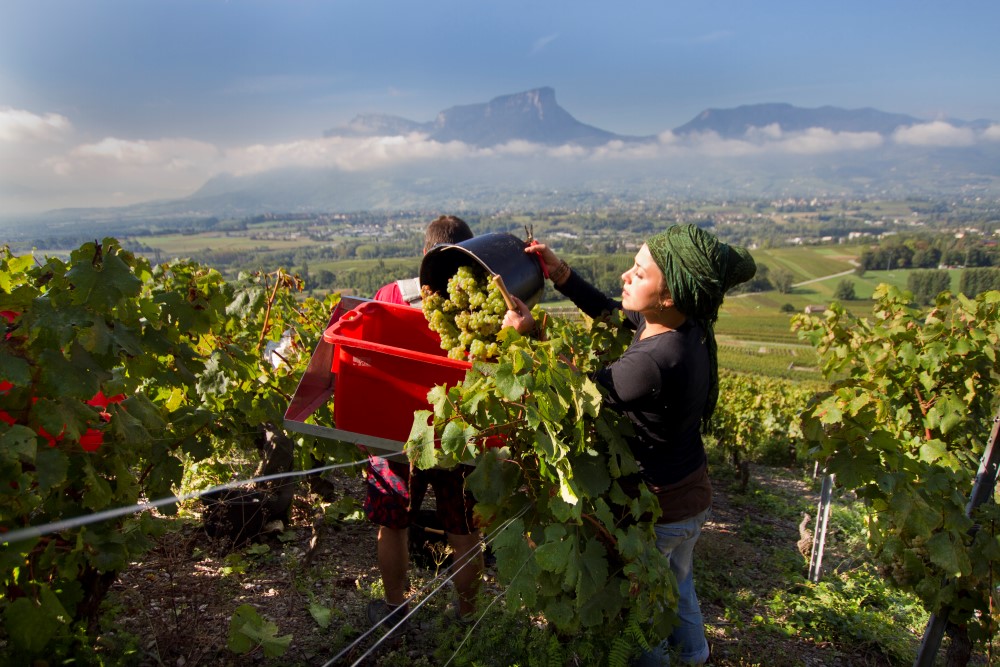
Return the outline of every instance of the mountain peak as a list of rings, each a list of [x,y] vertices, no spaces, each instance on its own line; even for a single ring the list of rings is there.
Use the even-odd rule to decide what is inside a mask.
[[[836,132],[876,132],[883,135],[889,134],[899,127],[916,124],[923,121],[912,116],[884,112],[871,108],[855,109],[851,110],[830,106],[815,108],[804,108],[785,103],[761,103],[726,109],[707,108],[689,122],[672,131],[677,135],[705,132],[714,132],[725,138],[744,138],[748,129],[779,125],[784,132],[801,131],[816,127],[820,127]]]
[[[485,103],[455,106],[439,112],[433,122],[421,123],[393,116],[370,114],[357,116],[346,126],[326,131],[323,136],[374,136],[415,132],[427,133],[429,139],[441,142],[458,141],[478,147],[488,147],[515,141],[525,141],[546,145],[575,144],[585,146],[602,145],[614,139],[626,141],[634,139],[619,135],[579,122],[557,103],[554,88],[545,86],[518,93],[499,96]]]

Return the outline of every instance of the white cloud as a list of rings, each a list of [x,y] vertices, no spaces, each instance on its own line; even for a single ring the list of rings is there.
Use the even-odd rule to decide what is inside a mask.
[[[129,140],[107,137],[96,143],[78,145],[65,153],[47,158],[40,163],[58,183],[71,181],[77,185],[86,183],[95,188],[121,190],[125,184],[157,197],[186,195],[216,173],[219,167],[221,153],[214,145],[189,139]]]
[[[0,142],[59,141],[73,129],[67,118],[61,115],[52,113],[40,115],[27,111],[3,106],[0,110]]]
[[[559,37],[559,33],[555,33],[541,37],[536,40],[533,45],[531,51],[531,55],[535,55],[545,49],[545,48]]]
[[[213,144],[182,137],[140,140],[107,137],[91,142],[71,144],[73,126],[65,116],[0,109],[0,141],[19,141],[15,150],[0,150],[0,181],[4,186],[0,210],[5,213],[71,206],[105,206],[187,196],[218,174],[248,175],[274,169],[297,167],[363,171],[408,164],[486,160],[530,161],[547,169],[573,165],[678,165],[700,157],[732,159],[780,155],[817,155],[846,151],[862,151],[880,146],[887,140],[875,132],[835,132],[819,128],[789,133],[776,124],[753,129],[740,138],[725,138],[713,132],[679,136],[667,131],[648,143],[613,141],[599,147],[548,146],[517,140],[485,149],[455,141],[444,143],[429,140],[426,134],[377,137],[327,137],[223,149]],[[965,145],[977,141],[1000,141],[1000,123],[980,131],[934,122],[898,130],[891,140],[901,144],[928,145]]]
[[[748,128],[745,134],[748,140],[757,141],[777,140],[781,138],[783,133],[780,124],[773,123],[766,126],[760,127],[752,127]]]
[[[218,172],[222,153],[211,144],[188,139],[168,139],[137,141],[108,137],[97,142],[80,144],[67,149],[64,144],[22,144],[15,150],[0,150],[0,182],[6,187],[0,210],[4,214],[46,210],[63,207],[123,205],[156,199],[187,196]]]
[[[952,147],[969,146],[974,144],[976,140],[975,132],[970,128],[956,127],[944,121],[934,121],[934,122],[899,128],[893,133],[893,140],[897,143],[905,145],[924,146]]]
[[[805,131],[785,134],[780,132],[773,137],[773,148],[780,152],[792,154],[806,154],[813,155],[843,151],[865,150],[877,147],[883,143],[881,135],[876,132],[835,132],[822,128],[810,128]]]
[[[477,150],[459,142],[440,143],[426,140],[426,135],[413,134],[404,136],[352,138],[338,137],[304,140],[271,145],[259,144],[227,151],[223,165],[225,170],[237,175],[243,175],[285,167],[321,167],[336,168],[348,171],[360,171],[420,160],[461,158],[477,154]]]
[[[803,131],[785,132],[777,123],[762,127],[750,128],[742,138],[724,138],[714,132],[697,133],[679,137],[668,131],[657,136],[661,151],[682,152],[687,155],[712,157],[716,158],[754,156],[774,154],[815,155],[845,151],[854,151],[875,148],[883,143],[883,138],[876,132],[835,132],[821,128],[811,128]]]

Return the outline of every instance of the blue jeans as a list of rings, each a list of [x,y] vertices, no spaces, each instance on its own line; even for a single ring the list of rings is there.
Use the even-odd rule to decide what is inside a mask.
[[[668,557],[671,569],[677,579],[679,601],[678,610],[679,624],[668,638],[650,651],[643,654],[635,664],[636,667],[649,667],[669,665],[668,652],[673,648],[677,649],[682,662],[696,665],[704,663],[709,658],[709,649],[702,616],[694,585],[693,572],[693,551],[703,525],[710,513],[710,508],[697,515],[675,523],[656,524],[657,548]]]

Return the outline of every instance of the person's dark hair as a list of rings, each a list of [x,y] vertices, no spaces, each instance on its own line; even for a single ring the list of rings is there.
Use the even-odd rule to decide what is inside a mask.
[[[425,232],[424,252],[426,253],[432,247],[440,243],[458,243],[473,238],[474,234],[465,221],[455,216],[447,215],[442,215],[430,223]]]

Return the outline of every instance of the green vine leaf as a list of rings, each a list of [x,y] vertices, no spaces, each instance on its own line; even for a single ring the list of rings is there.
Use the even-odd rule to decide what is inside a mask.
[[[19,648],[30,653],[41,653],[62,626],[68,622],[69,617],[59,600],[47,585],[39,584],[39,598],[37,602],[23,597],[11,602],[5,615],[5,624],[8,634]]]
[[[429,469],[436,465],[438,458],[436,449],[433,424],[428,422],[433,413],[425,410],[419,410],[414,413],[413,424],[405,446],[410,461],[420,469]]]
[[[246,654],[260,646],[266,657],[279,657],[285,653],[292,640],[292,635],[277,636],[278,629],[277,625],[262,618],[252,605],[246,604],[238,606],[230,620],[228,639],[228,648],[235,653]]]
[[[954,544],[948,533],[935,533],[926,541],[926,547],[930,560],[948,574],[954,577],[960,577],[969,572],[969,565],[964,546]]]
[[[501,394],[503,398],[509,401],[515,401],[519,399],[524,392],[524,387],[511,364],[499,364],[495,377],[496,388]]]
[[[9,463],[15,463],[21,461],[28,463],[35,463],[37,451],[37,434],[30,428],[16,424],[11,426],[4,432],[0,433],[0,459]]]
[[[86,244],[74,253],[72,267],[65,276],[74,285],[73,302],[105,310],[109,310],[124,298],[136,296],[141,288],[141,280],[133,274],[129,267],[119,256],[119,248],[106,239],[101,252],[102,259],[97,261],[98,249],[92,244]]]

